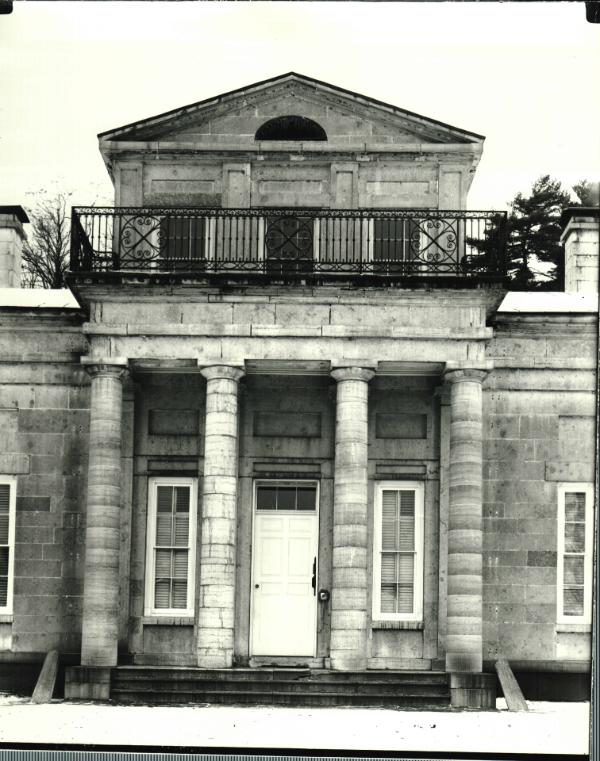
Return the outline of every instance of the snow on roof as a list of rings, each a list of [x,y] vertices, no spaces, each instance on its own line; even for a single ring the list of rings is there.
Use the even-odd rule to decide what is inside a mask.
[[[598,293],[580,293],[542,292],[536,291],[534,292],[508,292],[498,310],[499,313],[593,313],[598,312]]]
[[[69,289],[47,289],[37,288],[33,289],[19,288],[0,288],[0,308],[5,307],[35,309],[42,309],[46,308],[57,309],[78,309],[80,308],[75,298]]]

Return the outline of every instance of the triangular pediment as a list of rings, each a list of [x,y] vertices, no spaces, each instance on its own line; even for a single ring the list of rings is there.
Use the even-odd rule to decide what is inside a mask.
[[[253,141],[258,128],[269,119],[279,116],[292,115],[310,119],[321,125],[330,142],[356,141],[408,143],[455,143],[481,144],[483,137],[347,90],[294,73],[284,75],[112,130],[99,135],[101,141],[117,141],[214,142]]]

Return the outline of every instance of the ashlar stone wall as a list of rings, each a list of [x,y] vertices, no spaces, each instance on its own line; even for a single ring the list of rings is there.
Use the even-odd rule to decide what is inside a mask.
[[[14,614],[0,618],[0,660],[17,660],[25,655],[42,654],[55,647],[65,654],[77,655],[80,649],[84,543],[86,476],[89,423],[89,379],[78,361],[87,348],[78,315],[42,310],[31,312],[19,310],[2,310],[0,317],[0,474],[17,476]]]
[[[504,657],[516,662],[588,661],[590,656],[590,634],[557,626],[557,484],[561,482],[594,482],[596,396],[595,377],[597,315],[506,315],[496,318],[496,334],[487,351],[496,368],[486,381],[484,399],[484,661]]]

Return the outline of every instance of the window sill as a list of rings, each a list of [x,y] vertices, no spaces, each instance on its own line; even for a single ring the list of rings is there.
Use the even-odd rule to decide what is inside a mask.
[[[372,629],[377,630],[424,630],[424,621],[373,621],[371,625]]]
[[[146,615],[141,618],[142,625],[158,625],[181,626],[194,626],[194,616],[177,616],[167,615],[163,616],[155,615]]]
[[[13,614],[0,613],[0,624],[4,624],[13,623]]]
[[[591,633],[591,625],[582,623],[560,623],[555,625],[555,633],[585,633],[587,634]]]

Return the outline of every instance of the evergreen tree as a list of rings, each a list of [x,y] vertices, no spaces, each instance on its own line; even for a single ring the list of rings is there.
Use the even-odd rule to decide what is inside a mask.
[[[527,290],[541,288],[545,290],[562,290],[564,282],[564,254],[560,241],[561,232],[560,217],[563,210],[572,204],[569,192],[563,189],[559,181],[551,179],[549,175],[544,175],[535,181],[529,195],[517,194],[511,203],[507,224],[507,258],[511,289]]]

